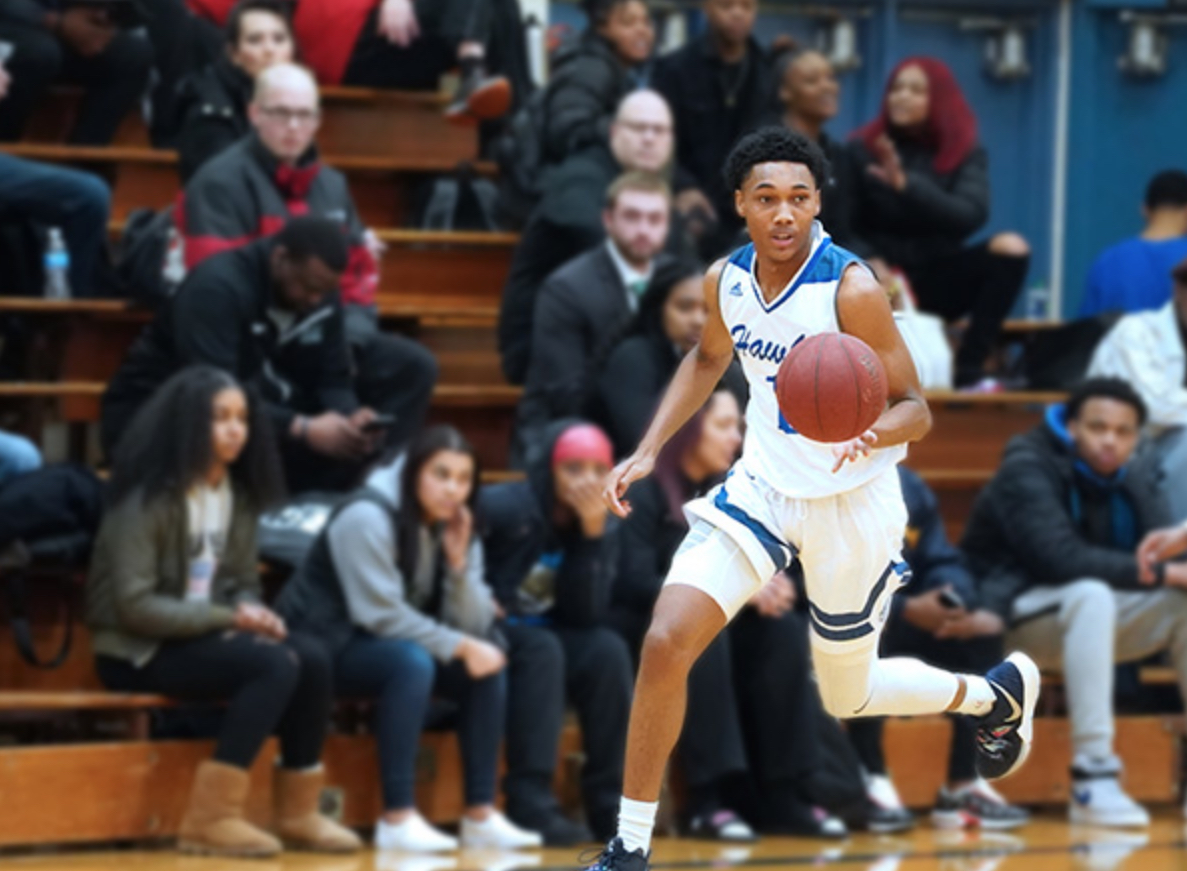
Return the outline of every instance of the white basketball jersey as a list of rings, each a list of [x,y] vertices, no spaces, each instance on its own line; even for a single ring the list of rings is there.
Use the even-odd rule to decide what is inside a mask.
[[[754,274],[756,254],[752,243],[732,253],[722,271],[718,288],[719,307],[747,379],[750,392],[741,467],[787,497],[805,499],[822,498],[853,490],[900,462],[906,456],[906,445],[873,450],[869,456],[847,463],[835,474],[831,471],[836,461],[831,446],[806,439],[795,431],[780,414],[775,391],[775,380],[780,364],[794,345],[815,334],[840,331],[836,310],[836,293],[846,267],[860,260],[856,255],[834,244],[819,222],[813,223],[811,251],[803,267],[771,303],[766,303]]]

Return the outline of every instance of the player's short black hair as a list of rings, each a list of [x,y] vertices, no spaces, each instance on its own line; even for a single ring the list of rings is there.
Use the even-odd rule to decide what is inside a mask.
[[[740,190],[753,167],[761,163],[784,162],[804,164],[812,174],[818,188],[824,188],[829,172],[828,160],[818,145],[802,134],[781,126],[766,126],[744,136],[736,142],[726,161],[724,176],[729,190]]]
[[[345,270],[350,255],[345,234],[340,224],[325,218],[313,216],[300,216],[289,221],[274,238],[274,244],[283,247],[291,261],[302,264],[314,256],[337,274]]]
[[[1146,190],[1144,204],[1147,209],[1152,211],[1159,208],[1182,208],[1187,207],[1187,172],[1175,169],[1169,169],[1158,173],[1149,182]]]
[[[1085,404],[1092,399],[1106,398],[1118,401],[1132,406],[1137,414],[1139,426],[1144,425],[1147,418],[1147,407],[1141,397],[1128,381],[1115,377],[1094,377],[1083,380],[1071,391],[1066,406],[1066,419],[1070,421],[1078,418]]]

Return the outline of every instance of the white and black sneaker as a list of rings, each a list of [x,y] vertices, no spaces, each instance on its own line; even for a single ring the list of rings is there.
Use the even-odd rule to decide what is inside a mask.
[[[1040,670],[1029,656],[1015,651],[1003,662],[989,671],[985,677],[997,697],[990,712],[980,719],[976,737],[978,753],[976,767],[979,775],[988,780],[1000,779],[1016,771],[1025,761],[1029,753],[1033,737],[1033,717],[1040,686]]]

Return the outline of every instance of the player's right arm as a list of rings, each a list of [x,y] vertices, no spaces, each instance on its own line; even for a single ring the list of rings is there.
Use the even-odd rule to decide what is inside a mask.
[[[734,350],[733,341],[722,319],[718,302],[718,283],[726,261],[720,260],[709,269],[704,279],[704,293],[708,316],[700,343],[687,354],[680,364],[647,431],[633,455],[622,462],[611,472],[607,480],[604,495],[608,507],[620,517],[628,516],[630,505],[623,497],[632,483],[649,475],[663,446],[707,401],[730,365]]]

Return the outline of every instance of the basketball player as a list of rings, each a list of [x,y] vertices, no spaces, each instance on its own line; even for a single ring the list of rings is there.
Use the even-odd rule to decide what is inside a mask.
[[[1029,748],[1040,674],[1031,659],[1016,653],[983,677],[950,674],[911,659],[878,659],[878,641],[891,599],[908,569],[899,556],[907,517],[895,465],[904,458],[907,444],[925,436],[932,422],[911,358],[899,334],[885,292],[855,255],[833,244],[817,220],[827,162],[817,146],[799,134],[771,126],[741,139],[728,158],[725,174],[753,242],[710,268],[703,287],[710,316],[701,341],[683,360],[638,451],[611,472],[604,495],[613,512],[626,516],[628,486],[649,474],[663,445],[707,399],[737,352],[751,388],[742,456],[721,486],[685,507],[692,526],[673,561],[644,644],[629,732],[618,833],[592,868],[602,871],[645,871],[664,768],[685,716],[687,674],[704,649],[771,576],[798,557],[803,567],[809,603],[813,657],[823,704],[836,717],[959,713],[978,717],[978,772],[989,779],[1004,776],[1021,764]],[[799,339],[829,331],[843,331],[864,340],[881,359],[888,379],[889,405],[868,432],[842,445],[815,444],[796,433],[781,417],[773,385],[779,364]]]

